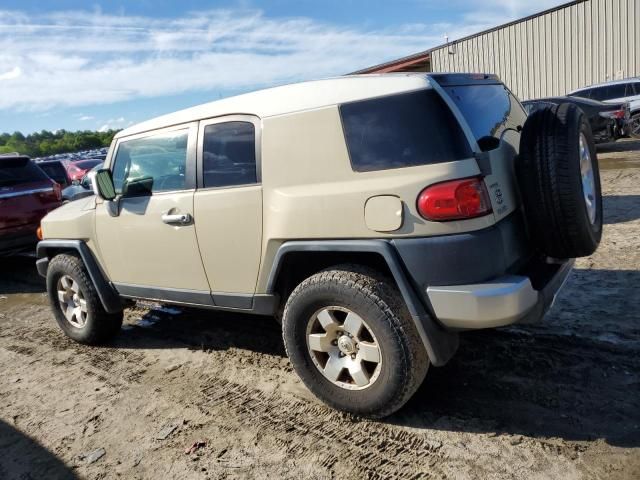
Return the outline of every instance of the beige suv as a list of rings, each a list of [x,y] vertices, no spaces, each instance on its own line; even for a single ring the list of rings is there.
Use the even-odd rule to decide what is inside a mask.
[[[602,213],[598,168],[589,126],[578,109],[568,104],[538,110],[527,118],[518,100],[495,76],[452,74],[392,74],[355,76],[288,85],[213,102],[141,123],[116,134],[103,169],[93,176],[94,196],[66,204],[43,218],[37,265],[46,280],[51,305],[59,326],[73,340],[91,344],[107,341],[120,331],[124,309],[132,299],[151,299],[167,303],[272,316],[281,321],[286,349],[293,366],[310,391],[332,407],[371,417],[386,416],[401,407],[421,384],[429,365],[443,366],[457,350],[458,332],[541,319],[572,267],[572,258],[593,253],[601,237]]]

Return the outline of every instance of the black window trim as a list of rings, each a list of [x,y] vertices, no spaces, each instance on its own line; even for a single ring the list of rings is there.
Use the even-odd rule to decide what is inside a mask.
[[[260,186],[262,183],[262,164],[261,160],[262,130],[262,122],[260,118],[254,115],[246,114],[230,114],[217,117],[200,120],[198,128],[196,155],[197,191],[203,191],[238,188],[243,188],[255,186]],[[203,161],[204,139],[204,134],[206,126],[231,122],[244,122],[254,124],[255,142],[256,176],[256,182],[233,185],[204,187],[204,180]]]

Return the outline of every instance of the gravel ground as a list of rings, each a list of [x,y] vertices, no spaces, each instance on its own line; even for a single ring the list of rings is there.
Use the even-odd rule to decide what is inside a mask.
[[[111,346],[91,348],[72,343],[56,328],[31,257],[0,259],[0,479],[63,478],[342,478],[624,479],[640,479],[640,245],[640,142],[627,141],[599,147],[605,202],[605,235],[598,252],[580,261],[543,324],[463,334],[459,354],[445,367],[432,369],[420,390],[403,410],[382,422],[360,420],[331,410],[318,403],[300,383],[286,358],[278,325],[266,318],[188,310],[143,303],[128,311],[123,332]]]

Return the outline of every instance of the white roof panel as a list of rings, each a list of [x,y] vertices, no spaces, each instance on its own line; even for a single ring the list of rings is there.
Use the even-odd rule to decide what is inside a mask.
[[[355,75],[292,84],[260,90],[207,103],[148,120],[130,127],[118,133],[115,138],[127,136],[183,123],[230,114],[246,114],[255,115],[261,118],[317,108],[353,101],[407,91],[429,88],[430,84],[426,74],[422,73],[396,73],[390,74]]]

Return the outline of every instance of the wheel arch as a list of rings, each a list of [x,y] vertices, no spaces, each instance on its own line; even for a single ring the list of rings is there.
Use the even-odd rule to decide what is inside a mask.
[[[58,254],[71,253],[80,257],[95,288],[101,303],[107,313],[115,313],[121,311],[123,307],[120,297],[109,281],[106,275],[99,265],[91,251],[84,241],[80,240],[65,240],[49,239],[38,242],[36,251],[38,259],[36,263],[38,271],[41,276],[46,277],[49,261]]]
[[[434,366],[444,365],[454,354],[458,346],[458,333],[445,331],[434,319],[430,306],[424,303],[416,293],[405,272],[403,263],[391,243],[385,240],[368,240],[293,241],[284,243],[277,252],[267,281],[266,294],[281,294],[281,302],[286,302],[287,295],[299,282],[325,268],[344,263],[355,263],[372,267],[388,275],[395,283],[403,298],[431,361]]]

